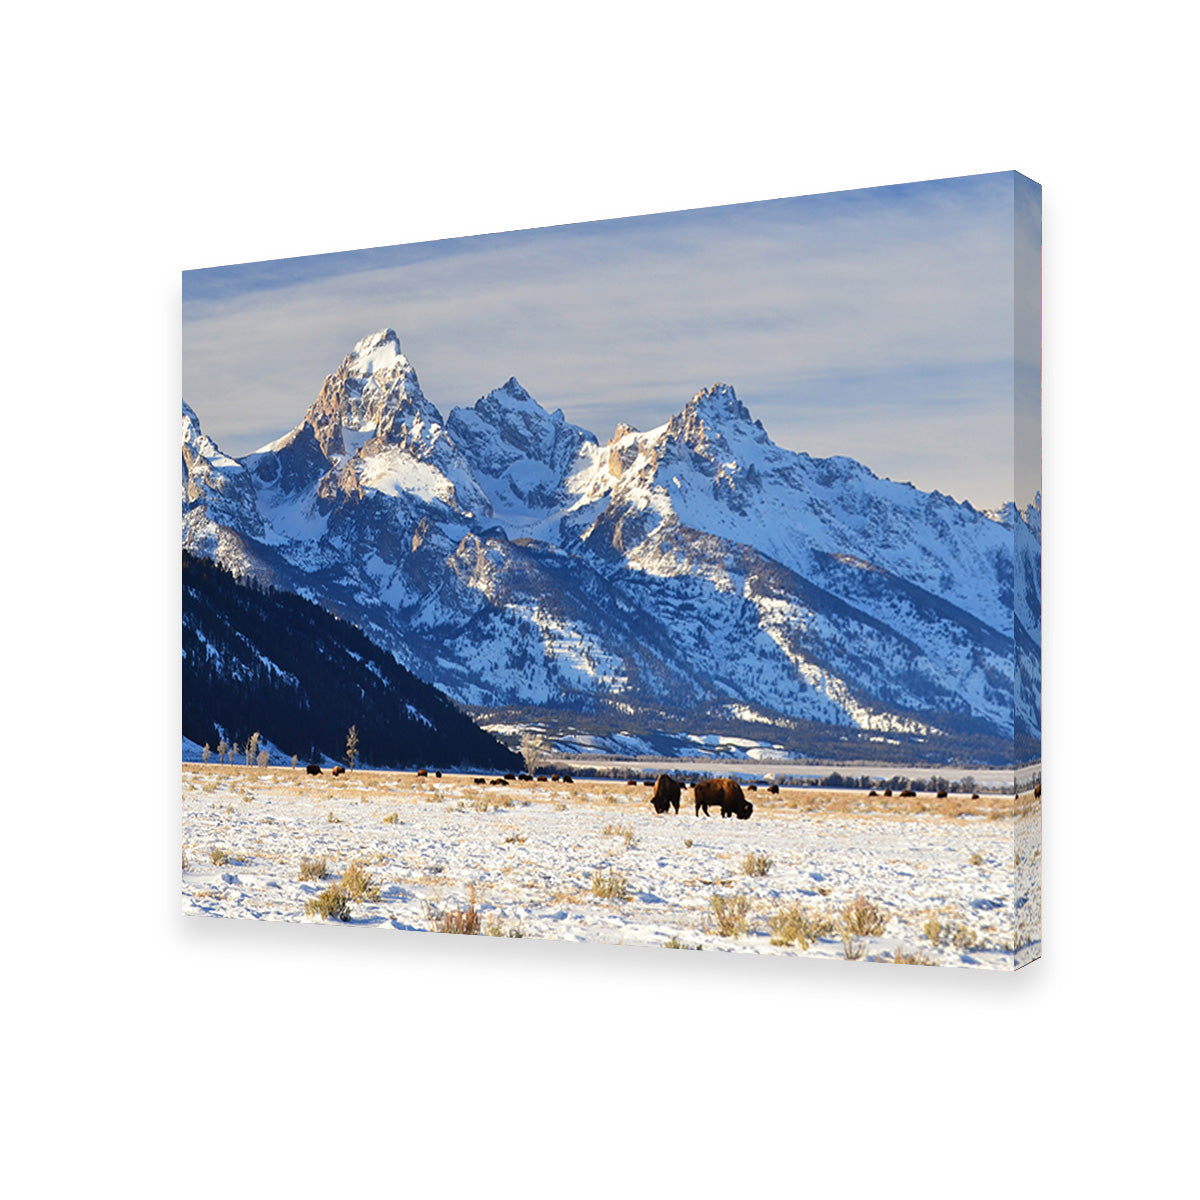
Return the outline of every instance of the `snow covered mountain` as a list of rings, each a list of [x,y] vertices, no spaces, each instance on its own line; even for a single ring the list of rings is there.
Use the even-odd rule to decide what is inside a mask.
[[[764,735],[792,752],[837,742],[852,751],[1011,762],[1015,739],[1040,737],[1040,509],[983,514],[946,496],[883,479],[849,458],[818,459],[778,447],[725,383],[698,392],[667,424],[643,433],[621,424],[607,443],[541,407],[515,379],[444,418],[425,396],[393,330],[362,339],[326,383],[296,429],[239,462],[222,454],[183,405],[183,545],[234,570],[299,593],[358,625],[414,672],[479,713],[537,720],[552,734],[637,730]]]

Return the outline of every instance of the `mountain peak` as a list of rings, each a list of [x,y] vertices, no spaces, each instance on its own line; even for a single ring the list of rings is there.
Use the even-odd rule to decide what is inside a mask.
[[[390,365],[403,356],[398,335],[390,328],[386,328],[357,341],[351,353],[350,358],[369,361],[373,364]]]
[[[737,441],[747,437],[756,442],[769,442],[768,438],[760,422],[753,420],[749,412],[738,398],[732,386],[718,382],[694,394],[679,414],[672,418],[667,427],[668,435],[677,437],[694,450],[699,451],[713,442],[722,442],[731,436]]]
[[[721,382],[717,382],[695,394],[685,407],[685,411],[692,410],[704,416],[728,415],[744,421],[750,421],[750,413],[736,396],[735,389],[730,385]]]

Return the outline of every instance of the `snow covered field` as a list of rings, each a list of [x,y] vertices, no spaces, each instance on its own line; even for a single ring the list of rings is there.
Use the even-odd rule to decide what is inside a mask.
[[[750,821],[695,816],[685,791],[679,814],[655,815],[647,787],[608,782],[475,784],[470,777],[367,771],[309,777],[301,769],[183,765],[183,912],[189,914],[289,921],[327,919],[305,912],[323,893],[342,894],[351,925],[428,932],[439,927],[491,934],[765,954],[921,962],[1008,970],[1039,956],[1040,904],[1040,821],[1029,800],[1006,797],[868,801],[863,792],[790,790],[746,793],[756,807]],[[1031,879],[1028,896],[1017,896],[1018,879]]]

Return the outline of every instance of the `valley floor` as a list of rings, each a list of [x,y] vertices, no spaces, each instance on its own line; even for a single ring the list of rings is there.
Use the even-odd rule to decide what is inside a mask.
[[[1031,797],[868,799],[863,792],[792,789],[746,793],[756,807],[750,821],[695,816],[685,791],[679,814],[655,815],[646,787],[610,782],[475,784],[470,777],[367,771],[309,777],[301,769],[183,764],[183,911],[188,914],[282,921],[325,920],[305,909],[341,896],[350,924],[413,931],[446,931],[740,952],[1010,969],[1040,954],[1040,812]]]

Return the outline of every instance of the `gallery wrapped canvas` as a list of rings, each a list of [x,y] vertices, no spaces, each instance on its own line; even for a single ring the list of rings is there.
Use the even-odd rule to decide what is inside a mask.
[[[1002,173],[185,272],[182,438],[183,904],[185,913],[407,931],[561,939],[680,949],[1011,970],[1040,956],[1041,702],[1040,187],[1020,174]]]

